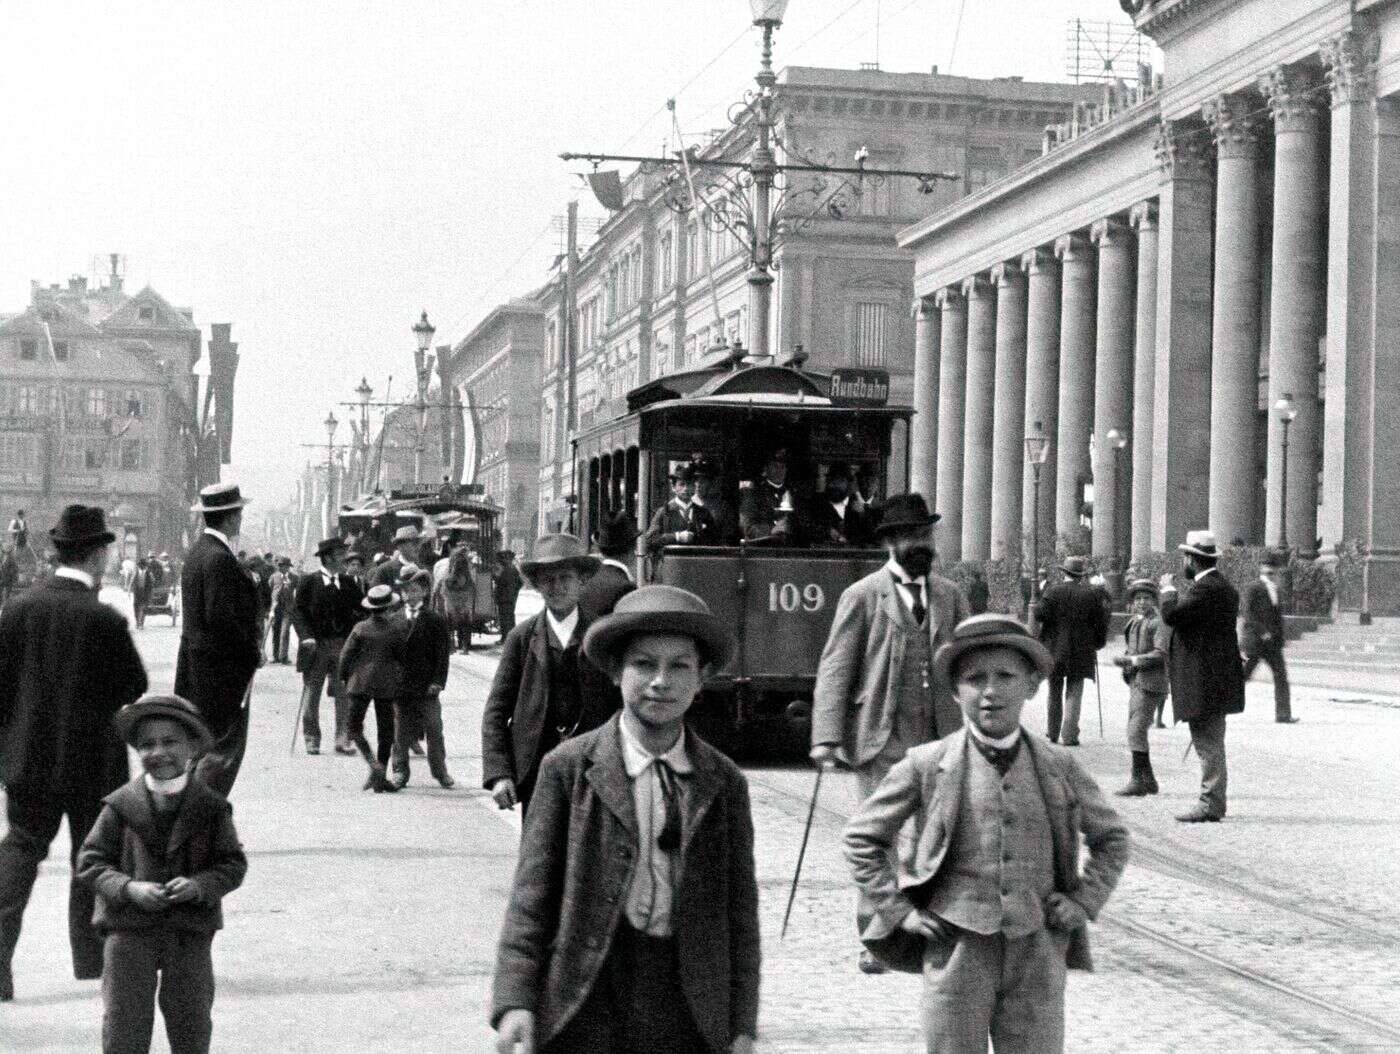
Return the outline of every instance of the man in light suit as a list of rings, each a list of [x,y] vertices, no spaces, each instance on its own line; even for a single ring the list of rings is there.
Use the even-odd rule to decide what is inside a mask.
[[[1244,612],[1241,645],[1246,660],[1243,669],[1244,680],[1248,681],[1262,660],[1269,666],[1273,678],[1275,701],[1275,719],[1277,723],[1292,724],[1299,720],[1291,715],[1290,689],[1283,653],[1285,638],[1281,602],[1281,572],[1287,563],[1287,554],[1271,551],[1263,557],[1259,580],[1249,585],[1243,599]]]
[[[842,594],[818,670],[814,696],[811,758],[817,765],[829,765],[839,753],[854,770],[861,799],[867,798],[911,747],[948,735],[962,726],[961,713],[948,685],[939,683],[933,670],[933,655],[970,611],[957,584],[931,572],[934,558],[933,525],[938,519],[919,494],[896,495],[888,500],[876,533],[891,556],[886,565],[848,587]],[[866,951],[859,962],[864,972],[881,972],[883,967]],[[870,908],[862,896],[857,909],[858,924],[863,930]]]

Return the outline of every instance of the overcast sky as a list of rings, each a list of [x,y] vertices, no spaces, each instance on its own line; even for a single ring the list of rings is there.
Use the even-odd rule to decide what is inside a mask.
[[[209,322],[230,321],[240,349],[232,475],[262,503],[284,502],[311,443],[324,442],[325,413],[366,375],[381,398],[390,373],[395,397],[411,386],[412,323],[426,307],[442,342],[463,336],[494,304],[538,286],[561,243],[554,219],[577,194],[586,215],[599,209],[557,155],[567,149],[639,152],[663,146],[670,126],[664,100],[677,95],[681,130],[689,136],[724,123],[727,104],[750,85],[758,51],[745,0],[397,0],[374,3],[330,0],[0,1],[0,279],[0,313],[24,308],[31,280],[63,281],[114,251],[126,255],[129,289],[149,283],[178,306],[192,306],[207,339]],[[1065,80],[1068,19],[1123,20],[1117,0],[792,0],[775,48],[776,63],[849,67],[878,59],[883,69]]]

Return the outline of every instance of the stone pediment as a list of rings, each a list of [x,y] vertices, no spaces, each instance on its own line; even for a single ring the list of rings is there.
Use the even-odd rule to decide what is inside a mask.
[[[133,296],[124,304],[102,321],[101,328],[106,332],[123,331],[177,331],[185,333],[198,333],[198,329],[187,315],[175,308],[151,287],[147,286]]]

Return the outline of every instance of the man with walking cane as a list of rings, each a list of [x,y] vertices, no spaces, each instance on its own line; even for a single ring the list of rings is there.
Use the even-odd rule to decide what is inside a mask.
[[[949,734],[962,727],[961,714],[948,686],[933,676],[933,655],[970,611],[957,584],[932,572],[934,557],[933,525],[938,518],[918,493],[890,497],[875,533],[891,556],[886,564],[843,591],[818,670],[814,696],[811,758],[817,765],[829,765],[839,754],[854,770],[860,797],[864,801],[910,748]],[[885,969],[869,952],[862,952],[859,965],[864,973],[880,973]],[[869,920],[869,905],[862,894],[857,903],[858,933]]]
[[[337,754],[355,754],[349,740],[348,723],[350,703],[338,673],[339,658],[349,634],[363,614],[361,607],[363,593],[356,580],[343,572],[342,562],[348,545],[342,538],[332,537],[319,543],[316,553],[321,565],[317,572],[306,575],[297,588],[291,614],[298,636],[297,670],[303,674],[301,717],[307,755],[318,755],[321,749],[320,700],[328,682],[334,713],[334,749]]]
[[[1082,556],[1068,556],[1060,567],[1066,580],[1048,588],[1034,609],[1040,640],[1051,652],[1054,663],[1049,679],[1047,710],[1047,739],[1071,747],[1079,746],[1080,720],[1084,679],[1094,678],[1097,686],[1097,652],[1107,641],[1108,613],[1098,590],[1086,580],[1089,573],[1088,560]]]

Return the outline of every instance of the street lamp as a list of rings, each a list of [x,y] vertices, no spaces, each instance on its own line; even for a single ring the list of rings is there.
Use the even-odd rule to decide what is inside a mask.
[[[1129,441],[1126,433],[1115,428],[1106,432],[1105,439],[1113,451],[1113,466],[1114,470],[1112,490],[1113,515],[1112,519],[1113,535],[1113,564],[1115,571],[1121,570],[1121,552],[1119,540],[1121,536],[1120,523],[1122,505],[1120,501],[1121,457]]]
[[[1279,524],[1280,528],[1280,546],[1284,549],[1288,549],[1287,526],[1287,489],[1288,485],[1289,427],[1298,414],[1291,393],[1284,393],[1282,397],[1275,402],[1273,409],[1282,426],[1280,498]]]
[[[749,0],[754,23],[762,29],[761,66],[755,77],[758,88],[755,104],[756,143],[750,167],[754,188],[754,224],[751,266],[747,279],[750,286],[750,336],[751,354],[760,361],[769,357],[769,325],[772,283],[772,218],[770,214],[770,199],[776,172],[776,162],[770,145],[774,127],[773,107],[773,88],[777,80],[772,65],[772,41],[774,30],[781,24],[788,0]]]
[[[429,321],[424,309],[419,321],[411,327],[417,341],[415,360],[417,379],[417,425],[414,447],[414,481],[415,486],[421,482],[424,441],[427,425],[427,388],[432,369],[433,357],[428,354],[436,330]]]
[[[1026,462],[1032,469],[1033,478],[1032,527],[1032,598],[1039,599],[1039,498],[1042,468],[1048,457],[1049,441],[1043,431],[1042,422],[1037,420],[1024,439]]]
[[[324,423],[327,437],[327,478],[326,483],[327,527],[328,531],[334,528],[333,516],[335,507],[334,496],[334,440],[339,422],[331,410]]]
[[[360,413],[359,444],[359,489],[362,494],[367,491],[369,451],[369,402],[373,394],[373,389],[368,383],[366,377],[362,376],[362,380],[354,391],[358,401]]]

